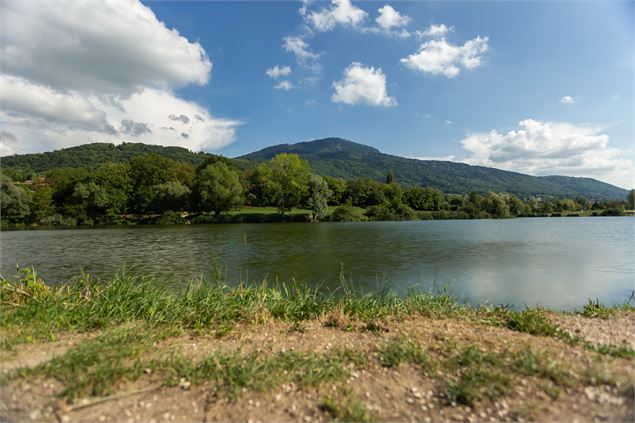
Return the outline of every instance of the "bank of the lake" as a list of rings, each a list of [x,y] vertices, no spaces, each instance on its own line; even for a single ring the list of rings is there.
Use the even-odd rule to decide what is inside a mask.
[[[537,308],[516,311],[503,307],[462,305],[447,295],[412,294],[401,298],[388,293],[360,296],[351,292],[332,297],[311,289],[258,286],[231,287],[195,281],[178,290],[146,275],[123,274],[98,283],[85,276],[65,286],[49,287],[28,269],[17,279],[2,282],[2,375],[0,416],[3,420],[82,421],[159,421],[229,421],[245,420],[306,421],[474,421],[633,420],[634,340],[632,329],[635,314],[631,303],[608,308],[591,301],[572,313],[559,313]]]

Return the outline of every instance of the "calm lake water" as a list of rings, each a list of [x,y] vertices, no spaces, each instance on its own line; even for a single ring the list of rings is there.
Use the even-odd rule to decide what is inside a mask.
[[[186,280],[201,274],[209,275],[214,265],[221,269],[229,281],[295,280],[334,289],[339,286],[341,273],[348,280],[371,291],[387,286],[400,293],[413,289],[424,291],[446,286],[460,300],[475,303],[508,304],[518,307],[540,304],[551,308],[566,309],[580,307],[591,297],[607,304],[624,302],[635,288],[634,251],[635,219],[627,217],[602,217],[598,218],[532,218],[500,220],[298,224],[249,224],[172,226],[116,227],[84,229],[20,230],[1,232],[1,274],[6,277],[14,274],[16,264],[34,267],[45,280],[52,283],[66,280],[83,272],[99,277],[110,277],[125,264],[126,268]]]

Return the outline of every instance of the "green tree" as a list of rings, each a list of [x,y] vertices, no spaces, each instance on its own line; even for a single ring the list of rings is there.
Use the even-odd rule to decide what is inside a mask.
[[[397,182],[396,177],[394,171],[390,170],[387,175],[386,178],[386,184],[393,184]]]
[[[31,211],[30,209],[31,217],[30,215],[31,221],[39,222],[43,219],[54,214],[55,213],[55,209],[53,201],[53,190],[50,186],[44,185],[36,188],[33,193]]]
[[[2,219],[21,220],[28,216],[30,212],[31,201],[31,197],[28,191],[12,182],[9,178],[3,175],[0,175],[0,209]]]
[[[125,163],[105,163],[98,168],[93,176],[93,180],[104,192],[107,197],[105,206],[104,213],[110,216],[120,215],[126,213],[133,187],[130,172],[130,166]]]
[[[342,178],[338,178],[326,176],[324,176],[325,181],[327,182],[328,186],[332,193],[329,199],[329,204],[336,205],[344,204],[347,185],[346,184],[346,180]]]
[[[153,188],[153,199],[152,209],[159,212],[184,210],[187,206],[187,202],[191,192],[188,187],[177,181],[169,181],[165,183],[156,185]]]
[[[488,195],[486,200],[488,205],[487,210],[491,215],[497,218],[504,218],[509,217],[510,213],[509,207],[504,199],[501,195],[491,192]]]
[[[129,162],[131,179],[133,188],[130,200],[130,206],[133,211],[140,213],[150,211],[151,206],[154,202],[154,197],[155,193],[154,186],[167,182],[170,180],[173,161],[169,159],[156,155],[146,155],[132,158]]]
[[[289,154],[283,153],[277,155],[270,161],[259,166],[258,171],[263,190],[277,208],[283,217],[285,212],[297,206],[305,196],[307,192],[311,173],[308,163],[295,154]]]
[[[242,195],[243,189],[237,172],[229,168],[223,161],[218,161],[201,170],[197,177],[195,184],[200,206],[203,210],[210,210],[214,212],[216,216],[225,211],[242,204]]]
[[[635,189],[631,189],[628,194],[627,199],[627,208],[631,210],[635,209]]]
[[[314,221],[318,221],[324,218],[328,213],[328,199],[331,197],[332,193],[326,181],[320,175],[311,175],[311,178],[309,182],[308,195],[308,199],[307,203],[312,212]]]
[[[404,200],[409,206],[415,210],[424,211],[435,211],[440,209],[444,199],[443,193],[437,189],[428,187],[427,188],[415,187],[408,190],[404,193]]]

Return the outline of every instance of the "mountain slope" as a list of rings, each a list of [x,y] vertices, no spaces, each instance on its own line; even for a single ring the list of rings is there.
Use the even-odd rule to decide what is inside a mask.
[[[394,171],[399,182],[403,184],[433,186],[447,193],[494,192],[508,192],[524,197],[539,195],[566,197],[582,196],[599,200],[610,199],[625,199],[627,190],[589,178],[579,178],[560,176],[538,177],[491,168],[444,161],[416,160],[385,154],[374,148],[338,138],[329,138],[313,141],[273,146],[233,159],[239,169],[247,169],[280,153],[295,153],[307,160],[315,173],[348,179],[367,177],[383,182],[389,171]],[[0,163],[3,168],[12,167],[42,172],[58,167],[79,167],[93,169],[106,162],[124,162],[138,155],[155,154],[197,165],[211,154],[195,153],[181,147],[166,147],[136,143],[125,143],[118,145],[103,143],[93,143],[45,153],[18,155],[2,157]]]
[[[283,144],[271,147],[239,157],[239,159],[257,162],[268,160],[280,153],[295,153],[308,161],[313,171],[318,174],[345,178],[368,177],[381,181],[385,180],[386,174],[391,170],[395,172],[398,181],[403,184],[433,186],[447,193],[461,193],[494,191],[499,192],[509,192],[522,197],[537,195],[568,197],[584,196],[588,198],[605,199],[624,199],[627,194],[626,190],[594,179],[557,176],[538,177],[491,168],[444,161],[422,160],[410,159],[381,153],[373,148],[337,138],[328,138],[319,140],[294,144]]]
[[[93,169],[106,162],[125,162],[136,156],[151,154],[155,154],[176,160],[190,163],[194,165],[200,164],[209,155],[205,153],[194,153],[184,148],[178,147],[167,147],[137,143],[124,143],[117,145],[106,143],[93,143],[57,150],[52,152],[7,156],[1,158],[2,167],[12,167],[32,170],[38,172],[43,172],[53,168],[62,167],[84,168]]]

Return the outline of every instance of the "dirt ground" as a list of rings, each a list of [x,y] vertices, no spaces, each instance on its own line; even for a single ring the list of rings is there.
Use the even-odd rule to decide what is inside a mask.
[[[432,374],[409,362],[389,369],[373,359],[360,368],[351,368],[347,377],[341,380],[309,387],[296,386],[292,381],[267,391],[245,390],[233,399],[217,395],[210,381],[197,385],[164,386],[162,375],[148,372],[135,381],[120,383],[112,396],[81,398],[71,403],[60,399],[58,395],[63,386],[55,379],[18,378],[0,386],[0,421],[115,422],[191,422],[232,421],[257,422],[287,421],[316,422],[349,419],[346,413],[339,415],[324,405],[330,400],[341,404],[342,408],[363,407],[366,420],[415,422],[548,421],[589,422],[594,421],[635,422],[633,394],[634,360],[597,354],[579,345],[570,345],[558,339],[531,335],[501,328],[466,322],[417,318],[403,320],[386,320],[376,332],[327,325],[322,321],[306,321],[299,330],[289,324],[276,322],[235,328],[229,335],[221,338],[191,334],[168,338],[156,345],[156,352],[175,351],[197,360],[218,349],[271,354],[283,351],[299,351],[323,353],[340,348],[349,348],[362,352],[371,358],[377,356],[377,345],[403,335],[415,341],[433,356],[461,346],[472,345],[484,351],[495,353],[518,351],[527,346],[545,353],[564,365],[566,371],[599,372],[614,375],[616,384],[579,384],[565,387],[553,396],[543,380],[531,375],[516,380],[513,389],[494,398],[480,400],[471,406],[458,404],[448,400],[446,392],[451,370],[440,367]],[[574,315],[555,314],[549,318],[564,330],[595,345],[624,343],[635,349],[635,312],[608,319],[592,319]],[[91,335],[68,335],[61,335],[56,342],[16,346],[10,355],[5,354],[0,363],[0,374],[6,375],[18,368],[36,366],[64,353]]]

